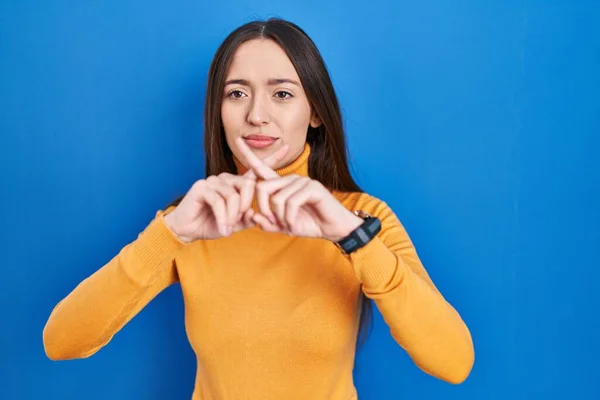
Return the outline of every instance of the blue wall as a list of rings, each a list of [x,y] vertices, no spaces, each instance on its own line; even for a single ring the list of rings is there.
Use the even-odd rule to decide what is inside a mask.
[[[44,356],[41,332],[52,307],[80,281],[110,259],[146,225],[156,209],[187,189],[203,173],[202,110],[208,64],[217,46],[229,31],[253,17],[281,16],[301,24],[316,41],[328,62],[345,114],[354,170],[360,184],[392,206],[409,231],[429,272],[447,298],[457,307],[473,332],[477,363],[465,384],[453,387],[421,373],[393,341],[378,314],[373,335],[359,357],[355,376],[361,399],[528,399],[599,398],[598,339],[600,232],[600,72],[600,7],[593,1],[373,1],[351,5],[346,1],[275,2],[259,1],[52,1],[3,0],[0,5],[0,175],[1,264],[0,399],[188,399],[191,393],[196,363],[184,333],[182,300],[178,285],[164,292],[97,354],[86,360],[53,363]]]

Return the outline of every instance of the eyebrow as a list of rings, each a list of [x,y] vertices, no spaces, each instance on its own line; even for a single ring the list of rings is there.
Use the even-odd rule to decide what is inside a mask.
[[[301,86],[296,80],[284,78],[272,78],[267,81],[267,82],[269,86],[272,86],[281,84],[286,83],[290,83],[300,87]],[[229,85],[236,84],[247,86],[251,86],[250,82],[248,80],[244,79],[232,79],[225,82],[225,86]]]

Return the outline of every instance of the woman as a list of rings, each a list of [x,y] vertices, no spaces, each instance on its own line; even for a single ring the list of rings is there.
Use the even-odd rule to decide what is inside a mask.
[[[461,383],[470,373],[474,358],[471,336],[460,316],[438,291],[421,264],[411,240],[390,208],[382,201],[361,191],[352,179],[347,164],[341,114],[328,72],[315,45],[297,25],[278,19],[248,23],[230,34],[218,50],[210,68],[205,113],[205,142],[207,177],[196,182],[182,199],[160,211],[133,243],[129,243],[107,264],[85,280],[55,307],[44,330],[44,345],[49,358],[56,360],[88,357],[107,344],[116,333],[163,289],[179,281],[184,295],[186,329],[198,363],[193,399],[357,399],[352,373],[358,329],[365,329],[371,299],[378,306],[395,339],[423,371],[451,383]]]

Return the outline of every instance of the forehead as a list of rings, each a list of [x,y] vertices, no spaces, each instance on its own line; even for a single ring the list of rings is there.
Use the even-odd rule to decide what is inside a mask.
[[[244,43],[238,47],[234,54],[231,65],[228,72],[227,77],[235,79],[239,78],[265,80],[272,78],[286,78],[298,80],[298,75],[291,61],[285,52],[278,44],[271,40],[267,39],[255,39]]]

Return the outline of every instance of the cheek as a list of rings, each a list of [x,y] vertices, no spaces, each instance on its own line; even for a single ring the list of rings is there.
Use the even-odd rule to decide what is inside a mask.
[[[221,120],[224,126],[226,126],[230,124],[231,116],[230,108],[228,106],[224,105],[222,105],[221,110]]]
[[[284,111],[281,115],[285,130],[291,133],[297,134],[300,133],[306,133],[310,120],[310,108],[300,105]]]
[[[235,147],[234,142],[238,132],[240,131],[239,123],[236,123],[235,110],[229,105],[224,104],[221,108],[221,121],[225,134],[225,140],[230,149],[233,151],[236,156],[240,156],[235,152]]]
[[[240,123],[238,120],[239,119],[236,112],[236,108],[231,106],[231,104],[223,104],[221,108],[221,119],[226,135],[229,136],[233,135],[235,132],[239,131],[239,127]]]

